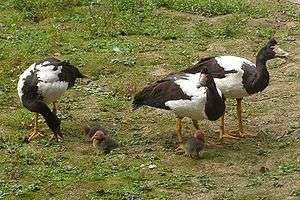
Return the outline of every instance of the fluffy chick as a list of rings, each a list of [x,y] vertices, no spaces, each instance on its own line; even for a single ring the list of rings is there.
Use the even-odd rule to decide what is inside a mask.
[[[110,153],[110,151],[118,147],[118,143],[114,140],[105,135],[101,130],[98,130],[92,137],[91,139],[93,143],[93,146],[98,149],[102,151],[106,154]]]
[[[188,139],[186,145],[186,154],[190,156],[192,158],[196,159],[200,159],[199,152],[204,149],[205,143],[204,135],[202,131],[198,130],[197,130],[193,137]]]
[[[91,141],[93,140],[91,139],[97,131],[101,131],[102,132],[106,135],[107,135],[107,130],[101,126],[97,124],[95,124],[91,126],[84,126],[83,128],[85,133],[86,139],[86,141],[90,142]]]

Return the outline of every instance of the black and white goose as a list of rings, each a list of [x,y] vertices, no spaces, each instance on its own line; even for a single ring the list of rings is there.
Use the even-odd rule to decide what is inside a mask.
[[[39,135],[43,135],[43,133],[38,131],[38,114],[41,114],[44,118],[46,122],[49,127],[53,132],[52,138],[57,140],[58,136],[63,138],[60,128],[60,119],[56,115],[56,106],[55,104],[59,98],[63,95],[66,90],[72,87],[75,83],[76,78],[84,78],[85,76],[80,73],[78,69],[66,61],[61,61],[57,59],[53,58],[48,58],[35,63],[34,63],[21,74],[19,78],[18,85],[18,94],[23,105],[30,111],[36,113],[35,118],[33,131],[28,139],[29,141],[33,138]],[[51,111],[47,104],[53,103],[53,111]]]
[[[176,115],[176,132],[181,148],[183,144],[183,138],[181,132],[181,118],[188,117],[192,119],[194,127],[199,130],[198,120],[206,119],[211,120],[217,120],[221,116],[222,116],[225,110],[224,98],[220,90],[216,88],[212,75],[205,68],[199,73],[180,73],[171,75],[148,86],[135,95],[133,103],[134,110],[144,105],[161,109],[172,110]]]
[[[282,50],[277,46],[277,42],[272,38],[258,53],[256,57],[256,64],[244,58],[233,56],[225,56],[213,57],[201,59],[198,63],[191,67],[182,71],[182,72],[187,73],[196,74],[200,72],[203,68],[207,68],[210,73],[216,73],[224,76],[213,77],[217,87],[221,90],[225,97],[236,98],[237,104],[238,126],[238,130],[233,132],[237,132],[241,136],[254,136],[257,134],[247,131],[245,131],[243,127],[241,113],[242,113],[241,102],[243,97],[251,95],[262,91],[268,86],[269,82],[269,75],[266,64],[268,60],[276,58],[287,58],[288,54]],[[220,131],[220,138],[236,138],[229,134],[224,132],[224,114],[221,118]]]

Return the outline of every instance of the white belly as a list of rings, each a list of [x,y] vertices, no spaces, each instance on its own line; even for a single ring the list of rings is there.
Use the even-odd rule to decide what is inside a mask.
[[[42,82],[38,83],[38,93],[42,95],[43,97],[43,101],[48,104],[56,101],[60,98],[67,89],[68,87],[68,83],[63,81],[56,81],[58,82],[48,83]]]
[[[165,105],[172,109],[175,114],[179,117],[181,118],[186,117],[188,117],[195,120],[199,120],[206,119],[207,117],[204,111],[205,107],[205,104],[206,100],[202,98],[193,97],[191,100],[174,100],[166,102]]]
[[[182,80],[176,82],[181,88],[185,94],[188,94],[192,96],[190,100],[181,100],[183,99],[177,100],[171,100],[166,102],[165,105],[169,107],[176,115],[182,118],[184,117],[188,117],[196,120],[200,120],[206,118],[208,118],[207,117],[204,111],[205,107],[206,99],[206,89],[208,89],[204,87],[198,88],[195,86],[198,84],[188,84],[190,80]]]

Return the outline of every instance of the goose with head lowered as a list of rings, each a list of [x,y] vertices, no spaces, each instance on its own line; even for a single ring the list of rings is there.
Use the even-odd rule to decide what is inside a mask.
[[[269,60],[277,58],[282,58],[287,59],[288,53],[279,48],[275,39],[270,39],[265,46],[261,48],[256,57],[256,65],[247,59],[235,56],[224,56],[212,57],[201,59],[198,63],[191,67],[182,71],[185,73],[198,74],[204,67],[211,73],[223,74],[223,76],[213,77],[216,85],[222,92],[226,98],[235,98],[237,102],[238,130],[237,131],[233,131],[235,135],[244,136],[255,136],[256,134],[252,132],[244,130],[243,126],[241,112],[242,114],[241,102],[244,97],[263,91],[269,84],[269,74],[266,63]],[[220,128],[220,139],[225,138],[237,138],[232,135],[224,131],[224,116],[222,114]]]
[[[194,126],[198,131],[200,128],[197,120],[207,119],[212,121],[220,118],[223,114],[225,110],[224,98],[220,90],[217,89],[213,78],[206,68],[202,68],[201,72],[192,74],[190,73],[181,73],[173,74],[146,87],[134,96],[133,107],[136,109],[142,106],[148,106],[168,110],[172,110],[176,116],[176,131],[179,142],[179,147],[183,149],[184,140],[181,131],[182,127],[181,122],[182,118],[187,117],[191,118]]]
[[[55,58],[48,58],[34,63],[21,74],[19,78],[18,85],[18,94],[23,105],[30,111],[35,113],[34,127],[33,131],[29,137],[28,141],[37,136],[44,134],[38,130],[38,115],[41,114],[44,118],[48,126],[53,132],[52,139],[58,140],[58,137],[63,138],[60,128],[60,120],[56,114],[56,103],[59,98],[70,88],[74,85],[77,78],[84,78],[85,76],[79,72],[79,70],[68,62],[66,61],[61,61]],[[53,103],[53,110],[51,111],[47,104]]]

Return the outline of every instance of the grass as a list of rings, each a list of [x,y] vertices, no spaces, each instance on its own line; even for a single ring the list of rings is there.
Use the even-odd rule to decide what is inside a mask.
[[[299,119],[299,58],[300,20],[299,7],[282,0],[278,1],[215,0],[211,1],[154,0],[150,1],[122,0],[89,1],[85,0],[8,0],[0,3],[0,107],[3,112],[0,113],[0,199],[9,199],[196,199],[297,199],[299,195]],[[149,108],[145,108],[132,112],[131,105],[133,95],[146,85],[165,76],[166,74],[183,69],[203,57],[224,54],[238,55],[253,60],[258,50],[271,37],[276,37],[282,48],[292,53],[292,59],[286,63],[280,60],[268,62],[271,79],[270,86],[262,93],[246,98],[243,102],[245,127],[260,134],[255,138],[246,138],[235,141],[227,140],[220,142],[223,148],[208,148],[203,151],[203,160],[195,161],[175,150],[176,138],[174,134],[174,117],[171,113]],[[53,55],[69,60],[85,74],[89,76],[90,82],[79,82],[60,99],[58,115],[62,120],[62,130],[66,138],[64,143],[49,142],[47,138],[39,138],[28,144],[23,142],[23,137],[29,134],[32,114],[20,105],[16,90],[18,76],[33,62]],[[89,143],[83,142],[82,125],[99,122],[109,130],[111,135],[119,141],[121,147],[107,156],[98,154]],[[234,100],[227,99],[226,129],[234,129],[236,120]],[[218,123],[203,120],[201,124],[209,139],[217,141],[217,136],[213,130],[218,128]],[[187,137],[194,131],[189,120],[185,118],[183,130]],[[47,131],[46,125],[42,123],[41,128]],[[157,166],[150,169],[150,165]]]

